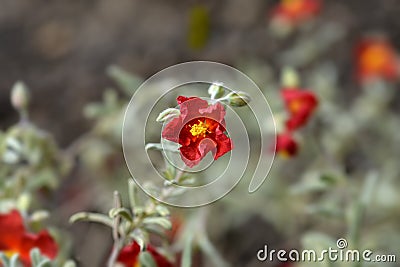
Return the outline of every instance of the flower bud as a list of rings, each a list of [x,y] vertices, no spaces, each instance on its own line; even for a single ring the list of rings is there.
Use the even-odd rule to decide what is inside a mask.
[[[219,98],[223,96],[225,91],[222,82],[215,82],[209,87],[208,92],[210,95],[212,99],[214,99]]]
[[[247,105],[251,100],[250,95],[244,92],[240,91],[238,92],[232,92],[227,95],[228,104],[231,106],[235,107],[239,107]]]
[[[27,193],[22,193],[18,198],[16,202],[16,205],[19,210],[23,211],[27,211],[31,205],[32,200],[31,196]]]
[[[14,85],[11,92],[11,101],[12,105],[15,109],[19,111],[28,109],[27,108],[29,103],[29,94],[28,90],[26,86],[23,82],[19,81],[14,84]]]
[[[30,217],[30,221],[33,222],[40,222],[45,220],[50,217],[48,216],[50,215],[48,211],[42,210],[37,210],[39,211],[35,211]]]
[[[298,87],[300,83],[300,79],[298,74],[296,70],[293,68],[289,67],[285,67],[282,72],[281,80],[282,86],[282,87],[287,88],[294,88]]]
[[[162,123],[180,115],[180,111],[178,109],[174,108],[168,108],[160,113],[156,120],[157,122]]]

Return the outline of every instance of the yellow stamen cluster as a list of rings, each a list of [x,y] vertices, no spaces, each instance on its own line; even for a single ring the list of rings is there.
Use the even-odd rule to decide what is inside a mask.
[[[8,250],[9,251],[3,251],[3,253],[7,258],[11,258],[15,253],[16,255],[16,252]]]
[[[194,136],[196,137],[200,136],[205,137],[208,130],[207,124],[199,120],[199,123],[192,126],[191,127],[190,133]]]

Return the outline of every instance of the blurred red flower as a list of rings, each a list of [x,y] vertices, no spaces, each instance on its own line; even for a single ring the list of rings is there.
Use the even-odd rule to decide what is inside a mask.
[[[192,167],[196,165],[205,157],[208,152],[212,151],[214,155],[215,160],[231,150],[233,146],[230,138],[225,133],[225,108],[218,102],[209,106],[208,102],[197,97],[188,97],[180,96],[176,99],[180,107],[180,116],[173,119],[165,126],[162,133],[162,137],[170,141],[181,144],[180,150],[181,158],[188,167]]]
[[[182,216],[183,215],[173,214],[172,214],[170,218],[172,224],[172,228],[166,233],[168,239],[171,243],[178,238],[180,237],[178,236],[182,230],[182,229],[184,226],[184,220]]]
[[[282,133],[277,135],[276,144],[276,153],[286,158],[288,158],[296,155],[298,151],[298,145],[291,134],[289,133]]]
[[[117,259],[117,262],[124,265],[126,267],[140,267],[139,257],[140,249],[139,245],[135,242],[133,242],[122,249]],[[151,254],[158,267],[173,267],[172,263],[171,263],[152,246],[148,244],[147,249],[147,251]]]
[[[46,230],[41,231],[38,234],[28,233],[25,228],[22,216],[18,211],[14,210],[6,214],[0,214],[0,251],[9,256],[15,254],[19,254],[19,258],[25,267],[31,266],[30,257],[30,251],[34,248],[38,248],[42,254],[50,259],[54,259],[58,253],[58,248],[54,240]]]
[[[285,88],[281,90],[281,94],[285,104],[290,116],[286,122],[286,126],[289,131],[295,130],[305,125],[316,108],[318,104],[318,100],[314,93],[310,91],[293,88]]]
[[[289,24],[294,24],[302,22],[314,17],[320,12],[322,4],[321,5],[321,0],[281,0],[279,4],[274,8],[272,14],[272,18],[282,21]]]
[[[356,72],[357,77],[360,82],[364,82],[370,79],[375,78],[383,78],[389,80],[396,80],[399,76],[399,65],[396,51],[395,51],[390,43],[383,39],[377,38],[368,38],[361,41],[356,47],[355,54],[356,58],[357,74]]]

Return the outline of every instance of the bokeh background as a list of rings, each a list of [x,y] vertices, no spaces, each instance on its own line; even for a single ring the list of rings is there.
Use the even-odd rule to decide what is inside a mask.
[[[270,64],[277,73],[280,65],[277,59],[279,53],[292,45],[294,39],[278,40],[268,33],[268,16],[277,1],[254,0],[250,1],[143,1],[121,0],[117,3],[108,0],[90,1],[45,1],[3,0],[1,4],[0,17],[1,85],[1,115],[3,123],[10,124],[15,117],[8,100],[8,90],[16,80],[23,80],[30,85],[31,89],[36,96],[33,104],[32,115],[38,123],[55,134],[62,145],[66,145],[88,127],[88,122],[82,118],[81,111],[86,102],[98,99],[103,89],[114,84],[105,74],[106,68],[112,64],[116,64],[131,72],[143,77],[147,77],[170,65],[191,60],[209,60],[235,65],[242,61],[253,60]],[[353,85],[347,81],[352,77],[351,66],[353,45],[364,33],[379,31],[388,35],[395,46],[399,44],[399,22],[397,17],[400,7],[396,0],[372,1],[374,0],[332,1],[327,0],[321,15],[323,19],[342,24],[348,35],[325,55],[338,64],[339,73],[344,81],[341,90],[345,91],[352,90]],[[191,11],[198,3],[207,9],[209,25],[206,42],[201,49],[191,49],[188,43],[190,32]],[[59,123],[49,120],[49,112],[58,118]]]
[[[397,115],[400,110],[400,96],[397,81],[363,85],[356,78],[355,46],[364,38],[371,35],[385,38],[397,51],[400,46],[400,2],[396,0],[325,0],[320,11],[308,21],[294,24],[290,32],[272,29],[273,9],[280,1],[256,0],[185,1],[171,0],[87,0],[83,1],[39,0],[0,0],[0,129],[5,130],[18,121],[18,115],[10,104],[10,90],[16,81],[23,80],[31,91],[30,118],[36,125],[52,134],[61,149],[70,150],[83,145],[84,155],[76,159],[76,164],[52,196],[54,202],[42,204],[54,213],[52,221],[71,236],[72,256],[82,266],[102,266],[111,245],[111,237],[108,229],[93,224],[72,226],[67,223],[71,214],[82,210],[103,211],[109,204],[113,189],[123,188],[128,176],[123,160],[119,141],[120,125],[114,119],[129,99],[120,88],[121,83],[115,80],[115,70],[109,66],[117,66],[135,77],[138,83],[166,67],[186,61],[199,60],[217,61],[236,67],[254,79],[271,102],[279,102],[282,69],[289,66],[296,68],[303,85],[319,95],[320,108],[313,123],[301,133],[301,152],[294,159],[277,161],[270,180],[256,198],[239,201],[244,191],[239,188],[222,204],[213,206],[208,224],[209,235],[224,258],[234,266],[280,266],[279,263],[261,263],[256,260],[256,252],[266,243],[274,248],[297,248],[320,241],[320,236],[307,238],[308,231],[324,233],[335,239],[353,231],[354,225],[369,235],[358,240],[362,245],[371,246],[384,253],[398,253],[400,235],[399,188],[397,159],[399,143],[396,134],[400,127]],[[352,224],[351,214],[354,203],[375,179],[379,194],[367,206],[380,212],[362,216],[361,222]],[[195,266],[210,266],[200,253],[196,257]],[[279,119],[282,109],[280,105],[271,104]],[[326,178],[328,185],[314,181],[315,175]],[[107,88],[116,88],[115,93],[105,93]],[[371,116],[366,116],[371,107],[373,111]],[[316,146],[314,140],[322,140]],[[92,164],[93,168],[81,167]]]

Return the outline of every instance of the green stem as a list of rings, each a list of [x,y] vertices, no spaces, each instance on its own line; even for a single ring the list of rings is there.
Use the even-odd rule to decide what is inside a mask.
[[[354,248],[359,249],[360,247],[360,240],[362,224],[366,209],[370,202],[378,178],[378,174],[374,172],[370,172],[367,176],[360,196],[355,204],[354,209],[354,215],[351,222],[350,220],[349,232],[349,236],[351,241]],[[355,262],[353,267],[361,267],[361,262]]]
[[[113,226],[113,235],[114,243],[111,255],[110,256],[107,267],[114,267],[121,249],[122,249],[123,246],[125,241],[125,236],[121,237],[120,239],[119,228],[121,220],[120,215],[116,215],[114,219]],[[122,203],[120,194],[116,190],[114,193],[114,208],[120,208],[122,207]]]

